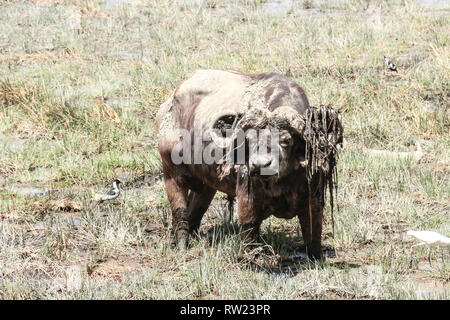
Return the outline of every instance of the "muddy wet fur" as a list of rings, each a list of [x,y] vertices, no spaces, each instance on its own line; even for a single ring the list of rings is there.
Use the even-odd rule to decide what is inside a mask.
[[[275,73],[251,75],[215,70],[199,70],[190,78],[178,86],[171,98],[162,105],[157,117],[158,137],[158,146],[162,159],[165,184],[173,216],[172,233],[175,241],[183,250],[187,246],[189,234],[197,231],[201,221],[217,190],[227,193],[229,199],[237,197],[239,223],[242,237],[248,243],[259,243],[259,229],[262,221],[271,215],[288,219],[298,216],[308,256],[317,259],[322,259],[321,241],[322,223],[326,189],[330,192],[330,203],[333,213],[334,195],[337,190],[337,174],[336,169],[337,147],[342,141],[343,129],[340,114],[329,106],[311,107],[302,88],[285,77]],[[212,122],[213,128],[224,129],[274,129],[289,133],[291,142],[284,154],[277,160],[284,169],[280,169],[277,174],[267,179],[257,175],[251,175],[248,159],[241,165],[225,163],[208,165],[204,164],[197,165],[187,164],[174,165],[171,160],[171,149],[181,140],[172,133],[179,128],[192,130],[196,120],[203,124]],[[223,96],[228,96],[228,106],[223,106]],[[236,144],[225,144],[231,149],[236,149]],[[232,109],[229,114],[223,113],[228,109]],[[220,117],[212,120],[217,112]]]

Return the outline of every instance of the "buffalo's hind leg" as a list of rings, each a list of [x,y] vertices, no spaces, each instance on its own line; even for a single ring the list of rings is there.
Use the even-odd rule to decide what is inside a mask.
[[[195,192],[191,191],[189,195],[188,208],[188,217],[189,233],[193,233],[197,232],[201,222],[202,217],[207,210],[216,192],[217,191],[209,187],[205,186],[201,192]]]

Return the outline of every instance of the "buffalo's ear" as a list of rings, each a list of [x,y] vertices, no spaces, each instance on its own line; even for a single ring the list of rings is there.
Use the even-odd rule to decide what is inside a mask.
[[[294,138],[294,143],[293,148],[294,146],[293,152],[296,159],[296,161],[298,161],[302,167],[306,166],[305,161],[306,161],[305,154],[306,144],[305,140],[300,137],[299,135],[295,135]]]

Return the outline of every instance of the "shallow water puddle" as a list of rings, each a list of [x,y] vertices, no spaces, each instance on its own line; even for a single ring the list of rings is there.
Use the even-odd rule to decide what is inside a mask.
[[[330,10],[324,11],[319,8],[311,8],[305,9],[298,6],[294,1],[290,0],[282,0],[280,1],[271,1],[266,3],[261,6],[263,12],[269,14],[277,14],[294,13],[297,15],[308,17],[331,17],[350,16],[354,16],[354,13],[341,10]]]
[[[32,196],[43,197],[47,195],[50,191],[50,189],[45,188],[41,188],[22,186],[6,186],[5,188],[9,191],[26,196]]]
[[[291,0],[283,0],[281,1],[270,1],[266,3],[262,6],[264,12],[269,13],[276,14],[280,14],[285,13],[292,9],[293,5],[293,1]]]
[[[294,259],[307,259],[307,255],[306,252],[295,251],[287,256],[289,257],[287,258]],[[335,258],[336,256],[334,251],[332,250],[324,250],[323,253],[324,258]]]
[[[307,257],[307,256],[305,252],[295,252],[293,253],[289,255],[288,254],[288,258],[293,259],[306,259]]]
[[[284,282],[285,283],[293,282],[295,278],[295,276],[291,274],[285,273],[274,273],[273,276],[275,279],[275,280]]]
[[[450,2],[447,0],[416,0],[415,3],[418,7],[433,9],[446,9],[444,8],[450,9]]]
[[[143,51],[135,50],[134,51],[128,50],[123,50],[121,51],[117,51],[109,53],[106,55],[109,57],[115,58],[123,60],[137,60],[142,57],[143,57],[144,53]]]
[[[140,2],[137,0],[107,0],[103,5],[103,7],[109,8],[118,6],[123,5],[131,4],[136,2]]]
[[[39,221],[34,224],[31,228],[30,230],[35,231],[47,230],[51,229],[51,227],[55,225],[63,228],[80,227],[81,225],[81,218],[76,216],[71,216],[63,218],[54,220],[48,220],[54,218],[49,218],[48,217],[46,221]]]
[[[25,140],[17,138],[7,136],[1,133],[0,134],[0,149],[7,150],[11,152],[17,152],[21,151],[25,149],[27,145]]]
[[[450,294],[450,284],[444,284],[440,282],[432,280],[421,279],[417,279],[414,283],[414,290],[416,295],[418,299],[438,299],[447,298]]]
[[[77,217],[68,217],[70,218],[63,219],[61,222],[64,227],[74,226],[77,227],[81,225],[81,219]]]
[[[105,103],[109,106],[120,107],[124,107],[126,108],[130,106],[130,103],[127,101],[121,99],[117,99],[113,98],[114,99],[107,99],[109,100]]]

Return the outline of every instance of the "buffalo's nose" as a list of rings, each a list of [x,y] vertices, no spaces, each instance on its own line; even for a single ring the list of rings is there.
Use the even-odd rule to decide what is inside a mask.
[[[250,158],[251,162],[251,163],[254,168],[264,168],[269,167],[272,162],[272,158],[268,156],[264,155],[256,155]]]

